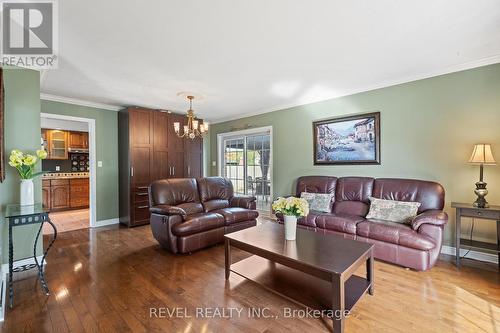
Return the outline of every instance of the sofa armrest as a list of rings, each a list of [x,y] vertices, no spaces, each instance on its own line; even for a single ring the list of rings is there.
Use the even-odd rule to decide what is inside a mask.
[[[231,207],[237,207],[254,210],[256,209],[256,197],[252,196],[234,196],[230,199],[230,203],[229,203]]]
[[[434,225],[441,226],[445,225],[448,221],[448,215],[444,211],[438,210],[427,210],[420,214],[415,217],[411,222],[411,226],[413,230],[418,230],[421,225],[426,224],[430,224]]]
[[[178,215],[182,216],[183,220],[187,215],[187,214],[185,210],[179,207],[168,205],[157,205],[150,208],[150,212],[154,214],[167,215]]]

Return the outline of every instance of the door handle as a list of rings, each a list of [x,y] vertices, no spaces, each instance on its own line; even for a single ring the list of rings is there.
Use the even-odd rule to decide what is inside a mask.
[[[131,167],[131,177],[134,177],[134,167]]]

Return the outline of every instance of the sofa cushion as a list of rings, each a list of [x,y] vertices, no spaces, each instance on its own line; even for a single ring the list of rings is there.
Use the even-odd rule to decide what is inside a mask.
[[[418,208],[421,204],[417,202],[398,201],[392,200],[387,200],[371,197],[370,199],[371,203],[369,212],[366,217],[368,219],[376,219],[393,222],[400,223],[405,223],[409,224],[417,215]]]
[[[335,195],[332,193],[318,193],[302,192],[299,198],[305,199],[309,205],[309,209],[327,213],[331,212],[331,207],[332,199]]]
[[[304,217],[299,217],[297,220],[297,224],[300,226],[304,226],[316,228],[316,218],[320,215],[325,213],[321,212],[315,211],[310,210],[308,215]],[[282,213],[276,213],[276,217],[277,217],[280,223],[283,223],[284,218]]]
[[[207,212],[208,212],[224,208],[229,207],[229,200],[221,199],[214,199],[204,202],[203,203],[204,211]]]
[[[356,228],[357,224],[364,221],[365,219],[361,217],[353,215],[343,214],[322,214],[317,217],[315,222],[318,228],[319,228],[352,234],[356,234]]]
[[[317,193],[330,193],[335,194],[336,185],[337,181],[337,177],[323,176],[303,176],[298,178],[296,188],[296,196],[299,198],[302,192]]]
[[[372,196],[372,192],[374,179],[367,177],[343,177],[338,179],[336,189],[335,202],[333,208],[333,213],[338,214],[347,214],[361,216],[366,216],[369,208],[369,197]]]
[[[417,213],[432,209],[442,210],[444,206],[444,201],[445,195],[444,188],[439,184],[435,182],[409,179],[383,178],[375,179],[372,196],[381,199],[403,201],[412,201],[422,203]]]
[[[257,211],[253,210],[246,209],[238,207],[230,207],[226,208],[220,209],[211,212],[216,213],[224,216],[226,224],[227,225],[240,222],[252,220],[256,219],[259,215]]]
[[[179,178],[175,179],[166,179],[154,181],[149,187],[150,202],[151,206],[162,205],[168,205],[175,206],[184,203],[188,203],[192,202],[196,203],[200,202],[196,179],[192,178]]]
[[[201,203],[197,202],[188,202],[190,203],[185,203],[179,204],[175,207],[178,207],[182,209],[186,212],[187,215],[190,215],[203,212],[203,207]]]
[[[177,224],[172,227],[172,231],[174,235],[179,236],[186,236],[210,230],[221,227],[224,227],[225,223],[224,217],[222,215],[213,213],[199,213],[197,214],[189,215],[186,217],[184,222]]]
[[[368,238],[403,246],[421,250],[430,250],[434,248],[435,244],[432,239],[415,231],[408,225],[403,224],[378,220],[367,220],[358,224],[357,225],[357,235]]]
[[[204,202],[215,199],[230,200],[234,195],[233,186],[230,180],[226,178],[220,177],[207,177],[198,179],[198,187],[201,201]]]

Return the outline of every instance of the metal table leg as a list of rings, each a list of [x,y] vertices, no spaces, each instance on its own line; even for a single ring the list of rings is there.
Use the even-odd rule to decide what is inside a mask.
[[[9,288],[9,305],[11,309],[13,306],[13,295],[14,297],[13,288],[13,243],[12,230],[12,226],[10,222],[8,227],[9,239],[9,282],[8,280]]]
[[[46,295],[50,295],[49,289],[45,279],[44,272],[44,267],[45,259],[49,250],[53,244],[57,237],[57,229],[54,224],[49,219],[48,214],[42,221],[35,240],[34,247],[34,259],[38,269],[38,277],[40,281],[42,288]],[[41,263],[38,262],[36,254],[37,243],[44,225],[46,222],[50,224],[53,229],[54,233],[51,241],[48,246],[45,250],[42,258]]]

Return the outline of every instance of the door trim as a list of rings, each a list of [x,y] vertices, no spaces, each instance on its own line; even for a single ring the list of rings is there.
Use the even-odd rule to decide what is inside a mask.
[[[40,116],[44,118],[75,121],[88,123],[89,137],[89,149],[90,171],[90,183],[89,218],[89,227],[92,228],[97,227],[96,213],[97,209],[96,202],[96,149],[96,120],[91,118],[76,117],[57,114],[45,113],[41,113]]]
[[[266,126],[235,131],[222,133],[217,134],[217,170],[218,176],[223,176],[223,170],[224,166],[223,159],[223,143],[225,139],[229,139],[235,137],[250,135],[256,135],[265,132],[269,132],[270,138],[270,154],[271,168],[270,173],[271,177],[270,196],[270,206],[274,199],[273,192],[274,194],[274,151],[273,144],[274,146],[273,133],[273,125],[270,126]]]

